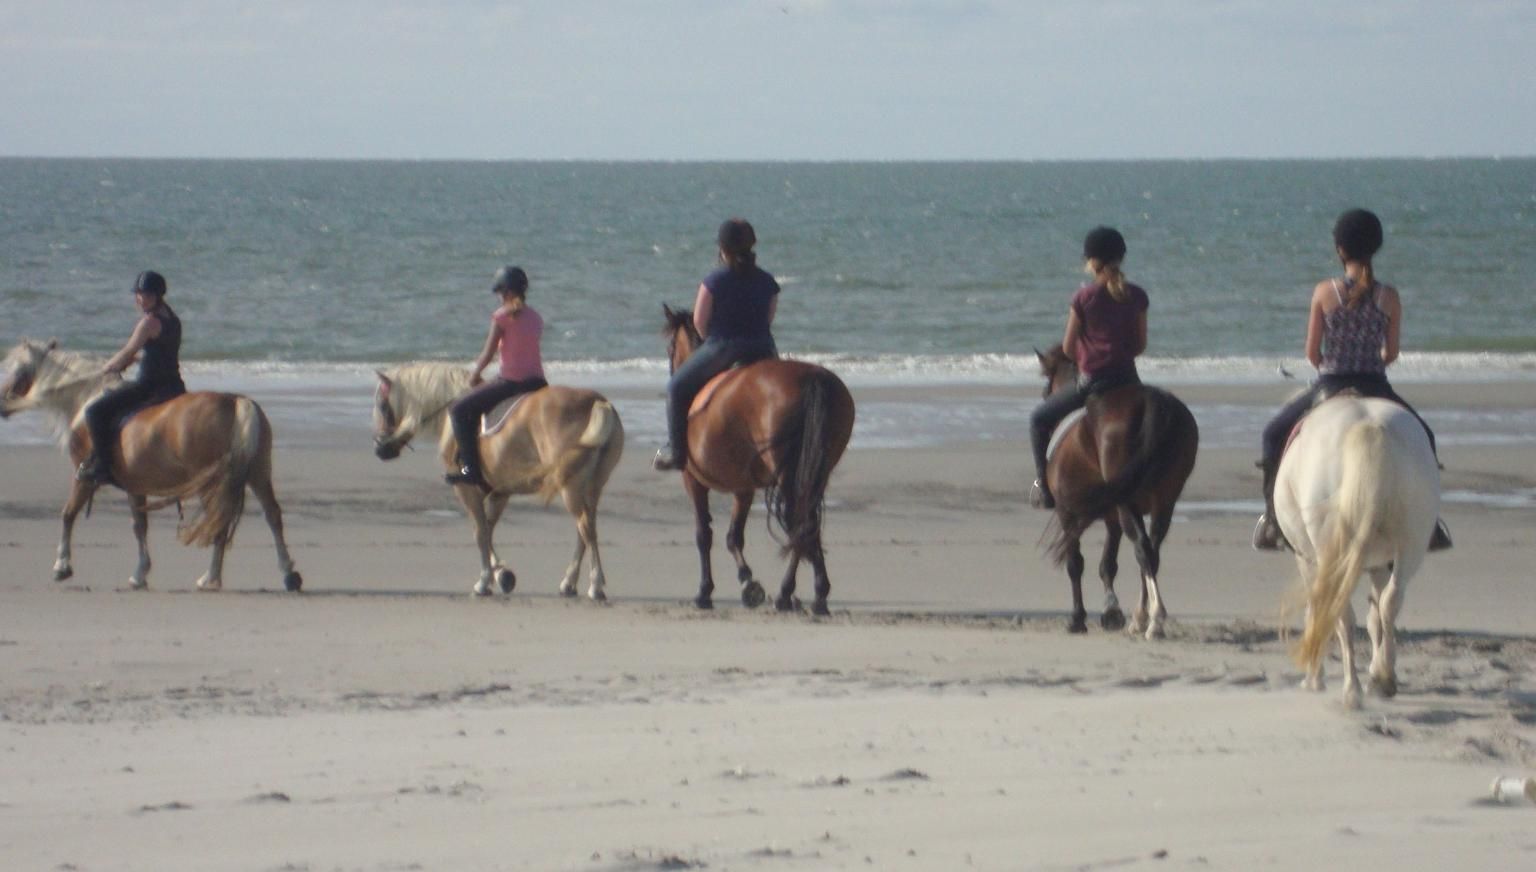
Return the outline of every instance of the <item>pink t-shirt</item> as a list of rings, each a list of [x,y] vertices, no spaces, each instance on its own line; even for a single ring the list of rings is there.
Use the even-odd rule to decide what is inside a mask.
[[[525,306],[515,318],[506,309],[498,309],[491,319],[500,331],[500,378],[515,381],[544,377],[540,347],[540,342],[543,326],[542,318],[533,308]]]

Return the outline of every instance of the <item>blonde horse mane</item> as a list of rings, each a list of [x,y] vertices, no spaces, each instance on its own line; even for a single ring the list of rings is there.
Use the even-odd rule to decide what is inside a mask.
[[[415,362],[381,372],[391,383],[390,395],[394,402],[401,431],[408,427],[413,436],[418,428],[437,426],[441,429],[447,426],[447,412],[450,405],[469,388],[469,374],[463,366],[439,362]]]
[[[22,367],[30,367],[31,384],[24,408],[36,408],[52,418],[56,436],[62,445],[67,445],[69,434],[80,423],[79,419],[86,405],[107,386],[120,380],[118,376],[103,375],[101,371],[104,360],[100,357],[59,349],[56,344],[24,339],[5,356],[5,368],[17,373]]]

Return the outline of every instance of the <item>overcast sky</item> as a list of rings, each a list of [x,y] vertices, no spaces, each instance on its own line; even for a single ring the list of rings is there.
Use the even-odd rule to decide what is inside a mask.
[[[1037,159],[1536,155],[1536,0],[710,0],[423,0],[0,0],[0,155],[535,159]]]

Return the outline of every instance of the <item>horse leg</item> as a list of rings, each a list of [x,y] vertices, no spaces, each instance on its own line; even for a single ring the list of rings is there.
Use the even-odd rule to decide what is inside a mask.
[[[1344,676],[1343,704],[1348,710],[1360,709],[1362,695],[1355,662],[1353,643],[1353,636],[1355,624],[1355,617],[1352,604],[1346,604],[1339,618],[1336,631],[1341,648],[1341,670]]]
[[[712,594],[715,587],[712,576],[710,553],[712,546],[712,522],[710,514],[708,498],[708,489],[686,472],[682,475],[684,486],[694,505],[696,525],[696,545],[698,550],[701,568],[700,587],[695,603],[699,609],[712,609]]]
[[[754,494],[753,490],[734,493],[731,521],[726,536],[727,549],[737,564],[739,582],[742,586],[742,600],[744,605],[749,608],[760,606],[765,598],[765,593],[761,585],[756,581],[744,555],[744,533]]]
[[[265,518],[273,537],[278,559],[279,568],[283,575],[284,586],[287,591],[296,592],[302,589],[302,576],[294,569],[294,563],[286,545],[282,513],[269,474],[252,477],[249,485],[261,505]]]
[[[222,568],[226,549],[229,539],[228,530],[219,532],[215,537],[212,546],[209,570],[196,582],[196,589],[209,592],[216,592],[222,590]]]
[[[1081,550],[1079,537],[1074,536],[1069,543],[1065,563],[1069,578],[1073,602],[1073,609],[1068,629],[1070,633],[1086,633],[1086,611],[1083,599],[1081,581],[1085,563]]]
[[[1372,659],[1369,672],[1369,684],[1371,691],[1385,698],[1393,698],[1398,691],[1395,670],[1395,621],[1402,604],[1401,579],[1395,570],[1372,570],[1372,581],[1375,589],[1368,618],[1368,624],[1372,645]]]
[[[490,530],[484,496],[477,487],[466,485],[458,485],[454,490],[474,528],[476,544],[479,551],[481,571],[472,592],[478,596],[489,596],[493,591],[492,585],[495,568]]]
[[[605,587],[606,583],[601,564],[596,531],[596,510],[595,499],[590,499],[573,487],[567,487],[563,493],[567,509],[575,519],[578,533],[574,555],[560,586],[560,593],[564,596],[575,596],[582,561],[586,552],[590,548],[592,555],[591,577],[587,594],[594,602],[606,602]]]
[[[502,593],[509,594],[515,589],[516,580],[515,573],[503,563],[494,548],[493,539],[494,531],[510,499],[510,494],[494,493],[483,498],[486,512],[487,547],[489,548],[489,558],[493,578]]]
[[[796,551],[790,555],[786,572],[781,583],[779,594],[775,602],[776,609],[781,612],[794,611],[799,609],[799,602],[795,596],[797,569],[802,558],[800,552]]]
[[[134,494],[130,496],[133,529],[138,549],[138,563],[129,580],[129,587],[134,590],[142,590],[148,588],[147,577],[151,564],[147,541],[148,517],[146,497]]]
[[[818,532],[807,556],[812,565],[814,577],[816,599],[813,608],[813,614],[824,616],[831,615],[827,603],[831,588],[830,580],[825,566],[824,549]]]
[[[1099,567],[1099,574],[1105,593],[1105,604],[1101,619],[1101,627],[1107,631],[1116,631],[1126,627],[1126,621],[1114,589],[1114,583],[1118,570],[1118,552],[1123,530],[1117,521],[1105,519],[1106,537]],[[1139,614],[1144,626],[1145,615],[1144,610]]]
[[[55,581],[64,581],[73,576],[73,571],[71,563],[73,527],[80,511],[87,505],[98,486],[90,482],[74,481],[69,496],[61,513],[62,528],[60,541],[53,570]]]
[[[1141,572],[1143,588],[1142,598],[1138,608],[1138,619],[1144,613],[1148,619],[1144,637],[1149,640],[1162,638],[1167,614],[1156,577],[1159,567],[1159,552],[1148,532],[1141,516],[1132,509],[1122,507],[1119,512],[1120,521],[1132,543]]]

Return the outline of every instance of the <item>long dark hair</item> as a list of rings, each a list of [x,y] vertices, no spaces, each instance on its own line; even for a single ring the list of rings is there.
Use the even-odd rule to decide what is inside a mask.
[[[755,265],[755,254],[752,249],[756,241],[755,231],[750,223],[740,218],[733,218],[723,222],[716,235],[722,261],[733,271],[745,270]]]

